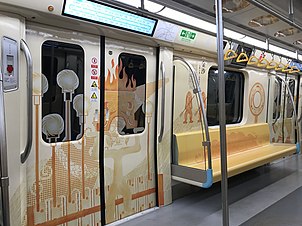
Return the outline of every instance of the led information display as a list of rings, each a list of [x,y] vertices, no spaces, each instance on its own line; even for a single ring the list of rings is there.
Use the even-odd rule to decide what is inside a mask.
[[[157,20],[137,15],[133,13],[129,12],[100,3],[90,0],[65,0],[63,11],[63,15],[93,22],[114,27],[147,35],[152,36],[156,26]]]

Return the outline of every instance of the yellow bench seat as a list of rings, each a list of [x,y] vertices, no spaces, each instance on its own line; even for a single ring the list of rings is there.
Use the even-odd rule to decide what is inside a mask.
[[[227,127],[226,133],[227,139],[228,175],[230,177],[246,171],[274,161],[283,157],[291,155],[296,152],[296,144],[290,144],[270,143],[270,136],[269,125],[266,123],[260,123],[258,124],[253,124]],[[205,166],[206,156],[203,152],[202,141],[202,136],[200,131],[192,131],[194,132],[189,132],[174,134],[174,151],[175,149],[174,163],[183,166],[199,169],[206,169]],[[221,181],[220,152],[219,129],[215,129],[210,129],[211,150],[212,156],[213,182]]]
[[[258,167],[276,160],[286,156],[293,155],[296,151],[296,145],[292,144],[270,144],[261,147],[252,149],[239,153],[231,155],[228,155],[228,177],[230,177],[252,169]],[[213,178],[213,182],[221,181],[221,173],[220,158],[212,159]],[[204,169],[204,162],[190,165],[186,165],[193,168]]]

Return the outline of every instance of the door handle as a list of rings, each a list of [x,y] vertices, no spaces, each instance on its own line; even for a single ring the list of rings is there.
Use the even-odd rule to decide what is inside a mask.
[[[160,133],[158,137],[159,144],[162,140],[164,131],[165,117],[165,69],[163,61],[161,63],[161,68],[160,66],[162,78],[162,93],[161,110],[161,122]]]
[[[32,99],[32,84],[33,64],[32,57],[29,48],[23,38],[20,42],[20,47],[21,49],[24,53],[26,59],[27,65],[27,140],[25,150],[22,152],[21,157],[21,163],[24,163],[27,159],[30,153],[32,145],[33,128],[32,127],[33,108]]]

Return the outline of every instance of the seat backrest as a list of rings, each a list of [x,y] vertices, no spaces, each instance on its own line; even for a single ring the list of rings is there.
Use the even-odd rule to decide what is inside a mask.
[[[252,124],[240,126],[235,126],[227,127],[226,137],[227,143],[227,151],[228,155],[230,155],[238,153],[269,144],[270,140],[269,125],[266,123],[260,123],[258,124]],[[204,154],[202,144],[202,135],[200,130],[195,132],[190,132],[174,134],[174,150],[176,150],[176,162],[181,165],[190,165],[202,162],[204,161]],[[219,129],[210,129],[210,134],[212,154],[213,159],[220,157],[220,136]]]
[[[261,123],[257,124],[252,124],[241,126],[228,127],[226,132],[227,148],[227,154],[230,155],[238,153],[269,144],[270,142],[270,138],[269,125],[266,123]],[[220,157],[220,136],[219,129],[215,129],[210,131],[212,155],[213,158],[217,158]]]

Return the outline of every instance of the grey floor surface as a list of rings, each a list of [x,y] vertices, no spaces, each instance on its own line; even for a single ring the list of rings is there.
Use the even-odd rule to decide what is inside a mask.
[[[285,225],[288,226],[293,226],[302,225],[302,219],[301,215],[302,205],[302,189],[301,187],[296,190],[290,194],[258,214],[253,217],[246,222],[241,225],[244,226],[264,226],[268,225],[281,226]]]
[[[229,187],[228,196],[229,200],[230,222],[231,226],[236,225],[249,226],[253,225],[278,226],[302,226],[302,195],[302,155],[296,155],[247,172],[229,179]],[[200,189],[191,194],[176,200],[170,205],[153,211],[149,213],[126,222],[120,222],[124,226],[197,226],[218,226],[222,225],[221,201],[220,183],[216,183],[209,189]],[[180,197],[176,190],[184,190],[176,188],[187,185],[178,184],[174,188],[174,197]]]

